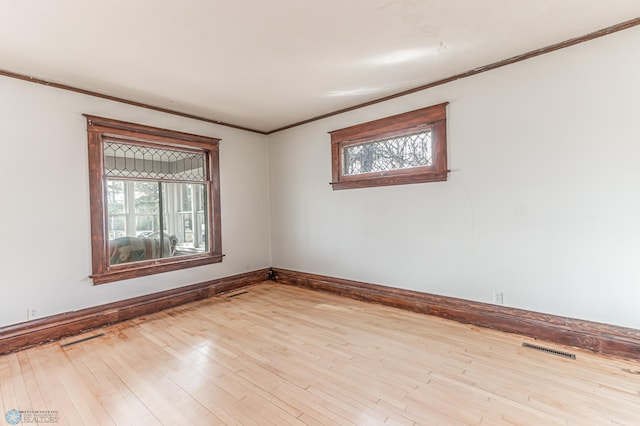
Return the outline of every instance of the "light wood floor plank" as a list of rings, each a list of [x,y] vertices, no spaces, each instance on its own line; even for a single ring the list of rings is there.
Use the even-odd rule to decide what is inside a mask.
[[[54,400],[58,402],[55,407],[47,407],[46,410],[58,410],[65,416],[70,415],[73,419],[70,424],[102,424],[106,425],[113,424],[98,402],[96,398],[87,391],[86,384],[81,383],[75,372],[75,367],[69,360],[64,351],[53,345],[44,345],[38,353],[40,362],[49,382],[55,390]]]
[[[82,363],[95,380],[95,386],[91,389],[96,393],[101,404],[113,419],[120,419],[129,416],[136,419],[142,424],[148,425],[157,424],[161,424],[159,420],[130,390],[122,380],[115,374],[113,370],[98,357],[94,356],[95,351],[103,350],[101,342],[95,341],[80,347],[81,351],[76,351],[75,354],[77,361]]]
[[[32,410],[42,410],[46,405],[45,401],[35,375],[29,358],[27,353],[23,351],[16,354],[20,373],[24,381],[26,390],[29,395],[29,399],[31,403]]]
[[[15,377],[11,371],[11,358],[13,354],[8,355],[4,356],[0,365],[0,388],[2,396],[3,413],[13,409],[17,409],[18,405],[15,391],[14,390],[14,381],[19,381],[21,376]]]
[[[49,360],[46,355],[43,362],[41,354],[50,350],[53,345],[45,345],[24,351],[22,352],[28,356],[38,387],[43,397],[45,406],[38,409],[58,412],[62,424],[73,425],[79,425],[83,424],[82,420],[73,403],[69,397],[61,382],[56,378],[55,367],[48,364]],[[17,408],[24,410],[24,407],[18,406]],[[58,350],[54,345],[53,349]],[[2,358],[0,358],[0,363],[2,362]]]

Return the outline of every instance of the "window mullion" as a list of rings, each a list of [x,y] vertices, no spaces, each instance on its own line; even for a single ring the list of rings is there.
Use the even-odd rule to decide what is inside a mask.
[[[164,248],[164,219],[163,196],[163,184],[160,180],[158,183],[159,216],[159,223],[160,231],[159,233],[160,237],[159,242],[160,254],[160,258],[164,257],[164,252],[163,254]]]
[[[134,185],[133,181],[127,181],[125,184],[125,203],[126,220],[125,231],[126,235],[131,236],[136,236],[135,198],[135,192]]]

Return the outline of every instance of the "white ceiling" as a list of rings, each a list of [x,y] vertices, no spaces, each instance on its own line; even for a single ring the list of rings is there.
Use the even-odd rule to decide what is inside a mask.
[[[369,101],[572,38],[640,16],[640,0],[305,0],[107,0],[1,0],[0,5],[0,69],[263,131],[269,131],[312,117]]]

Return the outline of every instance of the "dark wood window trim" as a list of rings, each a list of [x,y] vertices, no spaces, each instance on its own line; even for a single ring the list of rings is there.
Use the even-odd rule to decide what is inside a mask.
[[[84,114],[87,120],[89,167],[91,231],[92,239],[92,277],[94,285],[214,263],[222,262],[219,168],[219,139],[93,116]],[[110,265],[107,231],[106,178],[104,174],[103,148],[105,139],[117,139],[124,142],[201,150],[207,158],[208,186],[208,196],[210,204],[208,233],[209,251],[205,253],[169,258],[163,258],[118,265]]]
[[[332,184],[333,190],[441,181],[447,181],[446,112],[447,103],[440,104],[404,113],[330,132],[332,148]],[[367,173],[352,175],[343,175],[343,153],[345,148],[353,145],[406,135],[431,128],[432,136],[432,165],[428,166]]]

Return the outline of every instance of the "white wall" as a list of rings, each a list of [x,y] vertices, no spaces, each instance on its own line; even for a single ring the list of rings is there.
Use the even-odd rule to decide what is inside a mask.
[[[487,302],[493,289],[503,291],[508,306],[640,328],[637,304],[640,292],[640,128],[637,123],[640,109],[640,58],[635,53],[640,42],[640,28],[636,28],[477,76],[275,134],[267,139],[263,136],[129,106],[7,78],[0,78],[0,221],[3,225],[0,253],[1,326],[26,320],[26,308],[36,308],[39,317],[60,313],[266,267],[270,265]],[[223,251],[226,255],[222,263],[97,286],[88,279],[91,267],[85,113],[221,138],[221,179]],[[330,140],[328,131],[445,101],[450,101],[448,131],[450,177],[448,182],[338,191],[331,191]]]
[[[2,227],[0,242],[0,288],[3,304],[0,314],[0,326],[27,320],[27,308],[35,308],[39,317],[92,306],[267,267],[271,264],[269,239],[267,151],[266,138],[260,135],[156,112],[7,78],[0,77],[0,223]],[[222,263],[101,285],[93,286],[88,276],[91,270],[89,200],[86,123],[84,113],[220,138],[222,231],[224,259]]]
[[[506,305],[566,316],[640,328],[640,122],[640,28],[636,28],[459,81],[285,131],[269,137],[272,251],[273,266],[488,302],[494,290],[503,291]],[[450,175],[448,182],[337,191],[331,190],[330,138],[327,131],[443,102],[448,100],[448,143]]]

